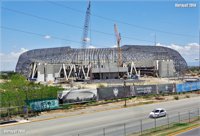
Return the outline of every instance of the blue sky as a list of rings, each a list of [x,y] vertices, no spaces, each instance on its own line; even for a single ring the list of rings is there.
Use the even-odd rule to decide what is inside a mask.
[[[87,47],[113,47],[116,43],[116,39],[114,33],[114,23],[117,24],[122,37],[122,45],[128,44],[137,45],[154,45],[154,36],[156,32],[156,39],[157,45],[169,47],[175,49],[180,52],[183,57],[185,58],[189,65],[198,65],[198,62],[194,59],[198,58],[198,47],[199,37],[198,33],[200,24],[200,18],[199,1],[195,0],[191,1],[169,0],[157,1],[159,0],[150,1],[135,1],[131,0],[127,1],[91,1],[91,14],[89,36],[91,40]],[[88,4],[87,1],[56,1],[52,2],[46,1],[15,1],[3,0],[1,4],[1,70],[14,70],[18,57],[23,51],[39,48],[44,48],[66,46],[70,46],[76,48],[80,48],[86,9]],[[174,7],[176,3],[181,4],[185,4],[189,3],[196,4],[196,7],[190,8],[180,8]],[[20,31],[26,31],[24,33]],[[100,31],[101,33],[95,32]]]

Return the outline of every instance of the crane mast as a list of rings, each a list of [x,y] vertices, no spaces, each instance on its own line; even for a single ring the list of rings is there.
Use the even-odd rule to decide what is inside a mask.
[[[122,53],[120,45],[121,37],[119,32],[118,31],[117,26],[118,25],[114,24],[114,28],[115,34],[117,40],[117,44],[118,56],[118,66],[122,66]]]

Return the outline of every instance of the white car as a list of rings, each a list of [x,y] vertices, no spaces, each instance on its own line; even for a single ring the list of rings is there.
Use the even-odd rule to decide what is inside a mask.
[[[161,117],[165,117],[167,114],[166,110],[162,108],[158,108],[154,109],[151,113],[150,111],[149,118],[156,118]]]

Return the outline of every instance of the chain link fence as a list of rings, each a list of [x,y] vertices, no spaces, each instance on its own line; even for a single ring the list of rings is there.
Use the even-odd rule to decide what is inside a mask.
[[[147,118],[135,121],[136,120],[130,120],[124,123],[117,124],[99,128],[100,127],[96,127],[88,128],[88,130],[82,131],[75,134],[72,134],[72,136],[124,136],[138,134],[140,135],[155,131],[156,130],[161,130],[165,128],[169,128],[175,124],[178,123],[189,123],[198,120],[200,120],[200,108],[196,109],[190,110],[187,111],[174,113],[172,114],[167,114],[167,116],[166,117],[154,118]]]

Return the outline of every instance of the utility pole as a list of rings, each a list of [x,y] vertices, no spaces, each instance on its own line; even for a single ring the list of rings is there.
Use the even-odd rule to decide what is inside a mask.
[[[199,59],[198,59],[199,60],[199,70],[200,70],[200,28],[199,28]],[[200,26],[199,26],[200,27]]]
[[[124,91],[125,101],[124,106],[126,107],[127,106],[126,101],[126,89],[125,91],[126,83],[124,79]]]

